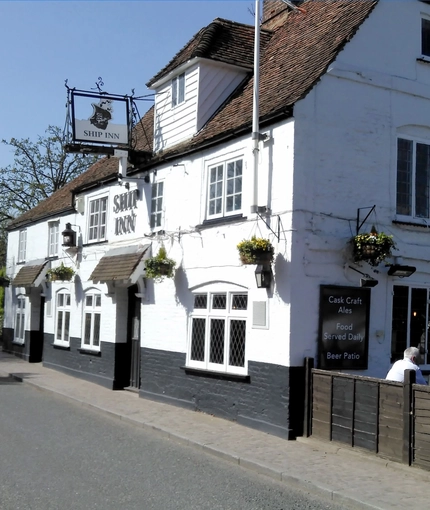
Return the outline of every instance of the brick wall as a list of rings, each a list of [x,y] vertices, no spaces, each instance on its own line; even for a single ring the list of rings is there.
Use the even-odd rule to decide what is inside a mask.
[[[183,368],[185,364],[185,354],[141,348],[141,396],[209,413],[221,417],[237,421],[247,426],[280,436],[290,438],[300,433],[304,414],[300,403],[290,400],[289,393],[293,389],[296,395],[303,391],[303,369],[299,367],[291,368],[265,363],[249,362],[248,369],[249,377],[243,379],[231,377],[225,377],[203,372],[188,372]]]

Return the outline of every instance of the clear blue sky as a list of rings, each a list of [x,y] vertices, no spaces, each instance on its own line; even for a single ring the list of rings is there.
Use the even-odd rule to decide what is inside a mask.
[[[10,1],[0,1],[0,139],[27,138],[36,141],[38,135],[43,135],[49,125],[65,126],[67,90],[64,85],[66,78],[70,87],[86,90],[93,88],[98,77],[102,77],[104,84],[103,90],[113,94],[131,94],[133,88],[137,97],[151,93],[144,84],[152,77],[185,45],[197,31],[217,17],[254,25],[253,12],[255,0],[143,1],[17,1]],[[13,163],[13,153],[2,145],[0,149],[0,168]],[[142,115],[152,103],[139,103],[139,110]]]

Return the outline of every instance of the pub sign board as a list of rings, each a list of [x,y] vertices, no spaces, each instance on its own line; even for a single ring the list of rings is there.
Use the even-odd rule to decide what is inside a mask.
[[[318,345],[319,369],[340,369],[359,370],[368,368],[368,361],[370,292],[370,288],[364,288],[340,286],[322,285],[320,289],[320,321]]]
[[[73,140],[76,142],[85,142],[116,146],[119,145],[129,145],[129,115],[130,109],[129,98],[101,93],[94,93],[80,92],[72,90],[71,100],[72,110],[72,120]]]

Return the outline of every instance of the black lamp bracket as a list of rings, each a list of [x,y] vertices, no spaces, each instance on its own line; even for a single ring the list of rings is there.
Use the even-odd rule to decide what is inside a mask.
[[[357,211],[356,230],[356,235],[358,235],[361,228],[368,218],[373,211],[375,210],[376,206],[375,204],[374,206],[370,207],[358,208]],[[362,222],[360,224],[360,211],[364,210],[368,210],[366,209],[370,209],[370,210]]]
[[[351,266],[348,266],[349,268],[358,273],[367,278],[373,278],[368,274],[364,273],[361,271]]]

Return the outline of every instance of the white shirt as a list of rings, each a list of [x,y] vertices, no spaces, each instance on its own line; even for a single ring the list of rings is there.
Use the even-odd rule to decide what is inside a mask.
[[[428,384],[425,380],[419,367],[415,364],[408,358],[404,358],[403,360],[396,361],[386,376],[386,380],[388,380],[400,382],[404,382],[404,371],[408,369],[416,370],[416,384]]]

